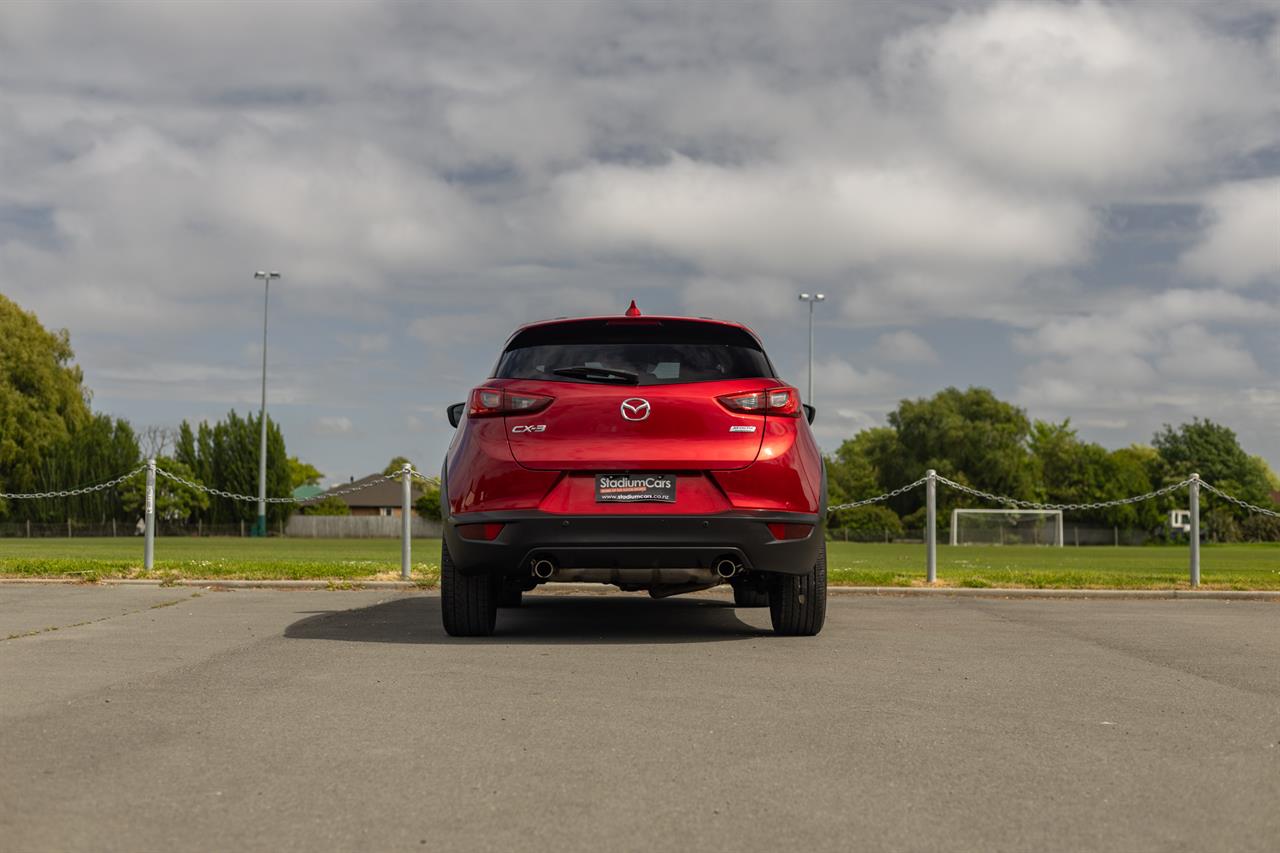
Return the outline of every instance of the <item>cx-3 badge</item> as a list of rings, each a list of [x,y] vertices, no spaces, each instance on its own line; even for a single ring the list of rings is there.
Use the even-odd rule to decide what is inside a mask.
[[[641,398],[629,398],[621,403],[620,409],[623,418],[630,421],[641,421],[645,420],[649,417],[651,408],[649,402]]]

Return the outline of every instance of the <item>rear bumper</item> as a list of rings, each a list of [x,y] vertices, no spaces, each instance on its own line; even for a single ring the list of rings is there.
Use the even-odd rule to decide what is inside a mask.
[[[647,516],[607,515],[556,515],[535,511],[460,514],[444,520],[443,535],[456,566],[464,573],[528,574],[534,557],[549,559],[559,567],[611,569],[712,568],[719,559],[729,556],[749,570],[799,575],[813,569],[823,534],[822,515],[772,512],[738,512],[703,515]],[[461,538],[456,528],[458,524],[482,524],[503,523],[502,531],[491,541]],[[775,540],[766,525],[773,522],[814,525],[808,537],[801,539]]]

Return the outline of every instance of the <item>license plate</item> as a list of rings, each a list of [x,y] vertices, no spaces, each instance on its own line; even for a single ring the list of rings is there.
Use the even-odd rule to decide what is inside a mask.
[[[676,475],[646,474],[615,474],[597,475],[596,480],[596,502],[676,502]]]

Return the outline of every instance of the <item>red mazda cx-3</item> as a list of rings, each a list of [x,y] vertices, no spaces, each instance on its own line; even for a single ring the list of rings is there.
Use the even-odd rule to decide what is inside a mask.
[[[797,389],[779,380],[757,337],[741,324],[707,319],[641,315],[633,303],[625,315],[548,321],[523,326],[508,340],[490,378],[472,391],[468,402],[450,406],[449,419],[458,430],[446,456],[441,481],[444,524],[441,585],[444,628],[453,636],[491,635],[498,607],[519,605],[522,593],[542,583],[565,581],[600,582],[661,597],[730,583],[738,606],[768,606],[776,633],[813,636],[824,626],[826,600],[824,523],[826,495],[823,461],[809,426],[814,409],[802,406]]]

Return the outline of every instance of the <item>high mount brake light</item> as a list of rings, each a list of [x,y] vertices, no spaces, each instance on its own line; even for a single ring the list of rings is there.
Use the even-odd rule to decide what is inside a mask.
[[[475,418],[508,415],[533,414],[546,408],[554,400],[550,396],[508,392],[502,389],[480,387],[473,390],[471,394],[468,412],[468,417]]]
[[[780,387],[765,390],[720,396],[716,399],[726,408],[734,412],[791,417],[797,417],[801,411],[798,392],[794,387]]]

